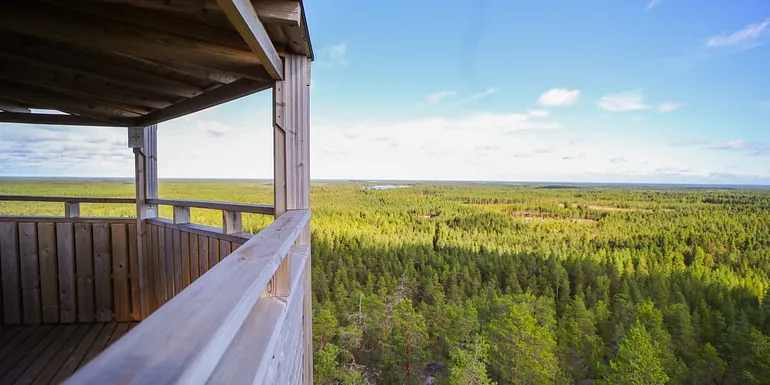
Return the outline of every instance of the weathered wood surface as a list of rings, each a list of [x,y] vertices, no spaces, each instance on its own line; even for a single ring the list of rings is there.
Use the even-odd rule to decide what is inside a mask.
[[[282,61],[271,40],[257,14],[250,0],[216,0],[222,10],[247,44],[273,79],[279,80],[283,79],[284,74]]]
[[[105,321],[128,321],[140,319],[139,303],[133,296],[136,280],[131,273],[131,266],[138,268],[135,240],[129,238],[129,233],[136,234],[136,224],[134,220],[96,223],[72,217],[69,222],[57,222],[45,217],[39,223],[26,218],[21,222],[9,221],[7,217],[0,221],[0,272],[2,276],[2,320],[5,325],[21,324],[39,324]]]
[[[243,203],[221,202],[210,201],[190,200],[162,199],[148,199],[148,203],[162,205],[210,209],[246,213],[252,213],[259,214],[272,215],[276,212],[272,206],[266,205]]]
[[[153,383],[168,384],[173,383],[202,384],[207,382],[260,298],[268,282],[281,262],[291,250],[308,221],[310,214],[308,210],[293,210],[286,213],[223,260],[156,311],[125,336],[74,375],[67,383],[71,384],[92,383],[109,383],[138,384]]]
[[[130,204],[134,204],[136,200],[129,198],[117,198],[95,197],[76,197],[54,196],[3,195],[0,195],[0,201],[48,202],[73,203],[87,203]]]

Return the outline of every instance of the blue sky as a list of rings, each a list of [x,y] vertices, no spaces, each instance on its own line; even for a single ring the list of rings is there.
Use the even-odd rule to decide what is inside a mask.
[[[678,0],[537,0],[387,1],[318,0],[305,2],[316,58],[313,69],[311,177],[317,178],[604,181],[619,182],[770,183],[770,1]],[[160,177],[219,177],[270,178],[272,157],[269,93],[264,93],[160,125]],[[0,125],[0,175],[130,176],[133,168],[123,129],[25,126]]]

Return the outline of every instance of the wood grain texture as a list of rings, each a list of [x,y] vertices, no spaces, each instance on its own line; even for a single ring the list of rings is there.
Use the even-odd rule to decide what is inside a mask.
[[[181,247],[181,235],[179,230],[172,230],[172,236],[173,250],[172,257],[174,266],[173,270],[174,282],[174,290],[175,294],[179,293],[182,289],[182,259],[183,259]]]
[[[173,230],[169,228],[164,228],[164,239],[165,245],[164,250],[165,254],[164,257],[166,264],[164,271],[166,275],[167,292],[168,294],[167,300],[171,299],[176,294],[175,277],[175,268],[176,270],[173,243]]]
[[[50,383],[53,384],[59,384],[70,376],[78,367],[98,336],[101,332],[105,324],[99,323],[91,323],[89,329],[83,338],[79,342],[56,373]]]
[[[113,292],[113,308],[114,316],[111,320],[122,322],[131,321],[131,293],[129,281],[129,273],[128,238],[126,225],[120,224],[110,224],[111,239]]]
[[[75,265],[75,244],[74,225],[71,223],[56,223],[56,231],[59,293],[60,319],[61,323],[72,323],[77,322],[77,299]]]
[[[159,287],[159,301],[157,304],[156,309],[165,304],[171,297],[171,291],[169,290],[172,282],[168,280],[168,272],[170,268],[167,264],[166,253],[166,232],[164,228],[156,227],[157,235],[157,246],[158,256],[157,254],[158,265],[155,273]]]
[[[180,232],[180,246],[181,268],[181,276],[180,285],[182,289],[186,288],[190,283],[191,272],[190,271],[190,234],[186,232]]]
[[[78,322],[94,322],[96,318],[95,307],[93,252],[93,237],[91,224],[82,223],[75,225],[75,249],[77,293],[78,317]]]
[[[35,223],[19,223],[18,227],[21,276],[23,318],[25,324],[39,324],[41,321],[41,305],[38,252],[37,237],[37,228]]]
[[[122,122],[110,122],[83,116],[56,114],[26,113],[20,113],[4,112],[0,114],[0,122],[52,125],[92,126],[96,126],[100,127],[109,126],[123,127],[126,123]]]
[[[204,275],[209,269],[208,248],[209,240],[207,236],[199,236],[199,272],[200,276]]]
[[[197,200],[159,199],[151,199],[147,202],[154,204],[184,207],[189,207],[238,212],[271,215],[275,214],[272,206],[266,205],[241,203],[206,201]]]
[[[159,288],[155,276],[155,271],[157,267],[157,239],[153,237],[152,228],[146,220],[158,216],[158,205],[147,203],[148,199],[158,198],[157,163],[157,125],[142,127],[143,137],[143,143],[141,149],[134,149],[136,200],[136,211],[135,236],[130,238],[136,242],[136,260],[131,260],[132,290],[132,299],[134,303],[134,319],[144,319],[157,307],[158,293]]]
[[[200,271],[199,250],[199,236],[196,234],[189,234],[190,260],[190,282],[194,282],[200,275]]]
[[[22,320],[20,269],[18,241],[18,231],[17,224],[13,222],[0,222],[0,273],[2,278],[3,314],[3,320],[6,325],[20,324]]]
[[[76,197],[54,196],[11,195],[0,195],[0,201],[34,202],[52,202],[65,203],[69,202],[72,203],[92,203],[125,204],[132,204],[136,202],[133,199],[125,198],[114,198],[92,197]]]
[[[269,37],[250,0],[217,0],[219,6],[248,45],[273,79],[279,80],[283,78],[284,71],[282,61]]]
[[[110,228],[108,224],[93,224],[94,277],[96,316],[96,320],[100,322],[108,322],[113,320],[112,310],[113,308],[113,291],[111,275],[112,271],[111,239],[110,232]]]
[[[42,322],[47,323],[59,323],[59,300],[57,250],[56,231],[54,223],[41,222],[37,224],[37,236],[39,259],[39,269],[41,293],[42,317]]]
[[[220,254],[219,245],[219,240],[210,236],[209,240],[209,244],[208,249],[209,253],[208,258],[209,256],[209,269],[212,269],[219,261],[219,252]]]
[[[93,383],[112,383],[133,384],[156,383],[178,383],[201,384],[208,380],[258,300],[270,278],[282,260],[289,252],[311,215],[307,209],[288,212],[240,247],[232,257],[225,259],[154,313],[88,365],[77,372],[66,383],[70,384]]]
[[[130,316],[131,320],[137,321],[142,319],[141,310],[139,270],[138,249],[139,246],[137,240],[137,228],[136,224],[127,224],[128,259],[128,277],[130,288],[131,312]]]
[[[239,212],[230,211],[222,210],[223,222],[223,233],[228,234],[240,233],[243,232],[242,219],[242,214]]]

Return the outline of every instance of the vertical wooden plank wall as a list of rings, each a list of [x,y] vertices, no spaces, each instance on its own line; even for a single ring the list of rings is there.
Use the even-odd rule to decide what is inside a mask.
[[[152,262],[150,262],[152,250],[152,235],[147,228],[146,219],[158,217],[158,209],[157,205],[147,203],[146,200],[158,198],[157,149],[157,125],[142,127],[143,137],[142,148],[134,148],[135,163],[136,209],[137,209],[136,230],[134,238],[136,245],[137,262],[132,274],[138,279],[132,290],[138,290],[140,295],[138,296],[140,320],[146,318],[159,304],[154,302],[157,297],[156,287],[152,285],[154,274]]]
[[[48,221],[21,221],[0,220],[0,273],[2,277],[0,311],[2,324],[22,324],[131,321],[140,319],[139,298],[137,298],[139,284],[136,272],[138,265],[135,237],[137,225],[131,221],[109,222],[81,221],[73,217],[72,222],[59,219]]]

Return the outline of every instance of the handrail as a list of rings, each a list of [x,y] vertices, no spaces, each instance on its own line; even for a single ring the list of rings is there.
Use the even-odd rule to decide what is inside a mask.
[[[147,203],[151,204],[199,208],[219,210],[234,212],[250,213],[270,215],[274,215],[275,211],[274,206],[255,204],[208,201],[194,200],[162,199],[147,199]]]
[[[269,282],[298,239],[310,218],[310,210],[289,210],[177,295],[71,377],[66,384],[203,384],[207,382],[265,290]]]
[[[136,204],[136,198],[120,198],[98,197],[76,197],[54,196],[37,196],[15,195],[0,195],[0,201],[38,202],[72,203],[96,203],[119,204]]]

